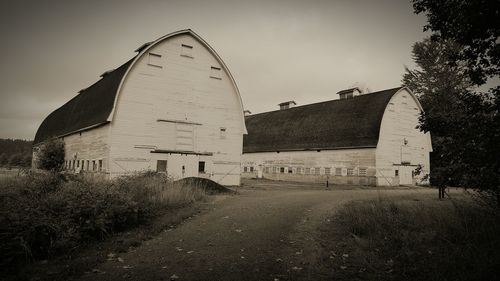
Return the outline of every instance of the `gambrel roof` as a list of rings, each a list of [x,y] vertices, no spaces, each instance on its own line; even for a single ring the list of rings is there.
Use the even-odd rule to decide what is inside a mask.
[[[35,145],[53,137],[59,137],[100,126],[112,121],[120,88],[126,76],[137,60],[151,48],[158,43],[171,37],[182,34],[190,34],[207,48],[219,62],[226,71],[235,89],[243,112],[242,103],[238,88],[228,68],[216,52],[200,37],[190,29],[186,29],[168,34],[154,41],[146,43],[137,49],[138,54],[115,70],[106,72],[101,76],[102,78],[91,86],[79,92],[79,94],[46,117],[38,129],[34,141]],[[242,122],[245,133],[243,114],[242,115]]]
[[[378,142],[380,127],[385,109],[393,95],[403,88],[401,87],[362,95],[353,98],[338,100],[334,100],[290,108],[285,110],[280,110],[252,115],[245,117],[248,134],[244,136],[243,153],[290,151],[372,147],[376,147]]]
[[[113,108],[118,88],[129,66],[135,58],[132,58],[120,67],[106,74],[98,81],[89,87],[80,91],[81,92],[65,104],[47,116],[40,126],[35,136],[34,144],[39,143],[49,138],[63,136],[79,130],[105,124]]]

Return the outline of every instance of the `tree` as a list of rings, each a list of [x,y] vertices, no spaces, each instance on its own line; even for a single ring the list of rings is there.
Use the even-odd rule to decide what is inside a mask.
[[[420,98],[426,111],[420,118],[420,129],[425,132],[431,131],[435,151],[430,159],[433,166],[432,175],[437,186],[454,185],[474,188],[480,191],[500,195],[500,114],[500,86],[496,86],[486,93],[479,93],[477,87],[485,84],[488,78],[500,76],[500,48],[498,42],[500,31],[499,2],[484,0],[413,0],[415,13],[426,13],[429,22],[423,29],[433,31],[432,37],[414,48],[414,59],[420,69],[407,71],[403,79],[404,83],[422,93]]]
[[[0,166],[3,166],[8,164],[8,159],[9,161],[7,154],[3,153],[1,153],[0,156]]]
[[[63,167],[65,155],[65,151],[64,142],[59,139],[52,139],[45,142],[40,149],[37,159],[37,166],[41,169],[52,171],[59,171]]]
[[[9,165],[12,166],[21,166],[23,157],[22,154],[18,153],[15,153],[14,155],[13,153],[9,159]]]
[[[25,167],[29,167],[31,166],[32,158],[32,154],[25,154],[23,157],[22,162],[22,166]]]
[[[460,131],[456,128],[457,124],[456,118],[464,119],[465,111],[460,102],[459,96],[469,90],[471,86],[466,76],[464,66],[456,62],[453,56],[460,45],[448,40],[433,40],[427,38],[420,42],[415,43],[412,50],[412,56],[418,68],[411,70],[407,68],[403,78],[403,84],[414,91],[422,104],[424,111],[420,117],[420,123],[419,127],[422,131],[431,132],[433,151],[431,155],[431,163],[432,171],[430,180],[431,184],[439,188],[439,198],[443,195],[444,187],[458,181],[453,175],[463,174],[458,171],[463,169],[462,165],[450,163],[457,163],[455,157],[460,154],[456,150],[460,148],[452,143],[457,139],[451,136]]]
[[[424,30],[428,30],[433,31],[433,37],[457,42],[462,48],[456,55],[457,60],[463,61],[467,63],[467,73],[475,84],[480,85],[485,83],[488,77],[498,77],[500,74],[500,47],[498,39],[500,35],[500,2],[495,0],[412,0],[415,13],[426,13],[429,22],[424,26]]]

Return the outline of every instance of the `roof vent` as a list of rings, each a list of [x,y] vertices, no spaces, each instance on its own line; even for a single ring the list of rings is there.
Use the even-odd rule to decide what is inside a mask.
[[[355,87],[343,90],[342,90],[336,93],[338,94],[340,99],[347,99],[352,98],[356,96],[358,96],[362,94],[362,92],[358,87]]]
[[[244,110],[244,116],[248,116],[252,114],[250,110]]]
[[[283,102],[279,104],[280,108],[280,110],[283,110],[291,108],[295,106],[296,104],[296,102],[294,101],[285,101],[287,102]]]

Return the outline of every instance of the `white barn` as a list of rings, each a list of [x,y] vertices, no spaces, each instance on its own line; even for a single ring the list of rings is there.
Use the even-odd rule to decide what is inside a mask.
[[[180,30],[143,45],[136,50],[137,55],[116,69],[102,74],[100,80],[84,90],[48,116],[39,127],[34,142],[34,160],[39,147],[44,141],[56,137],[64,140],[66,152],[65,169],[81,172],[102,174],[108,178],[137,171],[153,170],[167,173],[174,178],[197,176],[210,178],[224,185],[239,185],[243,136],[246,132],[242,102],[237,86],[229,70],[217,53],[199,36],[191,30]]]
[[[280,110],[245,116],[248,135],[244,136],[243,177],[262,177],[277,180],[316,182],[327,182],[337,184],[392,186],[402,185],[425,184],[424,176],[430,173],[429,155],[432,150],[430,136],[421,132],[417,129],[419,115],[423,111],[420,103],[409,89],[402,87],[372,93],[364,94],[357,87],[338,92],[340,99],[301,106],[296,106],[294,101],[279,104]],[[423,171],[419,174],[414,171],[418,168]]]

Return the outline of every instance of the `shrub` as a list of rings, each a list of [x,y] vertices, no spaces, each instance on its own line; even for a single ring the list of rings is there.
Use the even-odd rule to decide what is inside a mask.
[[[28,173],[27,175],[14,178],[7,178],[0,181],[0,237],[0,267],[21,265],[34,259],[45,259],[64,252],[90,241],[103,239],[114,232],[121,231],[148,221],[167,208],[185,205],[204,198],[203,190],[192,186],[175,184],[165,176],[153,173],[146,173],[110,180],[99,180],[81,177],[69,177],[54,173]]]
[[[64,141],[57,139],[52,139],[47,141],[42,145],[38,154],[37,167],[44,170],[53,171],[60,171],[62,168],[64,163],[65,153]]]

